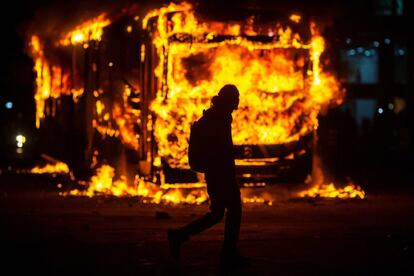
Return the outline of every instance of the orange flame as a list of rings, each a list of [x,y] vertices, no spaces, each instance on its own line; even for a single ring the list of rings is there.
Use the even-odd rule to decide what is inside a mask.
[[[50,97],[50,72],[49,67],[46,62],[43,51],[43,47],[38,36],[32,36],[31,41],[32,54],[35,61],[34,70],[36,73],[36,90],[35,94],[36,108],[36,126],[38,129],[40,125],[40,121],[44,116],[44,110],[45,100]]]
[[[54,65],[46,58],[43,45],[38,35],[32,35],[30,41],[30,51],[35,63],[34,68],[36,75],[36,90],[35,94],[36,108],[36,127],[39,128],[41,119],[43,119],[45,115],[45,101],[49,98],[58,98],[63,94],[67,95],[72,94],[75,101],[83,94],[83,89],[69,89],[69,73],[63,73],[61,67]],[[106,14],[101,14],[101,15],[85,22],[76,27],[76,28],[65,35],[57,44],[61,46],[74,45],[80,43],[86,43],[93,40],[100,41],[103,33],[103,28],[112,22],[106,18]]]
[[[91,197],[98,195],[109,195],[118,197],[125,196],[141,197],[143,203],[153,203],[158,204],[162,203],[169,204],[202,204],[208,200],[208,196],[205,183],[168,184],[158,185],[147,181],[137,176],[131,185],[129,184],[125,176],[120,176],[118,180],[114,180],[115,174],[115,169],[108,165],[104,165],[97,169],[96,175],[92,176],[89,182],[86,190],[81,191],[76,189],[62,195],[86,196]],[[255,195],[251,196],[242,190],[242,199],[244,203],[258,203],[272,205],[272,199],[265,199],[259,195]]]
[[[33,168],[32,168],[30,172],[36,174],[66,174],[70,172],[68,165],[62,162],[58,162],[55,164],[47,164],[44,166],[43,167],[37,166]]]
[[[276,26],[275,33],[279,36],[268,43],[251,41],[241,35],[242,26],[238,24],[210,23],[201,23],[197,20],[189,3],[170,5],[149,13],[144,19],[143,26],[147,27],[151,17],[157,16],[156,32],[153,41],[159,56],[159,63],[155,70],[159,88],[155,99],[151,105],[151,109],[156,115],[154,134],[157,142],[159,155],[167,160],[172,167],[188,168],[187,154],[189,127],[192,121],[201,116],[202,110],[208,107],[209,101],[225,83],[235,83],[240,91],[240,109],[234,113],[233,128],[233,137],[235,144],[280,144],[298,140],[318,126],[317,116],[321,109],[340,103],[344,95],[344,91],[333,75],[322,70],[319,61],[320,56],[324,50],[324,39],[317,33],[315,24],[311,25],[312,39],[306,43],[288,27]],[[232,39],[222,40],[213,40],[220,35],[231,35]],[[307,58],[313,63],[311,68],[304,67]],[[253,27],[248,23],[250,33]],[[172,13],[171,20],[166,20]]]
[[[185,3],[173,4],[149,12],[143,20],[143,29],[153,27],[151,23],[156,22],[152,41],[158,55],[158,64],[155,69],[158,85],[156,96],[150,107],[155,115],[153,132],[157,143],[158,153],[154,160],[161,163],[160,157],[165,158],[172,167],[187,168],[187,141],[190,123],[201,116],[202,110],[208,107],[210,100],[224,84],[235,83],[241,93],[240,108],[234,115],[233,130],[235,144],[281,144],[298,140],[318,127],[317,115],[324,109],[342,102],[344,91],[332,74],[323,70],[319,60],[325,48],[325,41],[318,33],[316,25],[312,23],[310,27],[311,37],[307,42],[289,27],[275,23],[266,33],[270,42],[250,41],[245,35],[264,35],[254,28],[254,17],[249,18],[245,24],[210,22],[200,22],[192,10],[192,4]],[[191,203],[200,204],[208,199],[204,183],[184,186],[158,186],[138,177],[129,185],[125,175],[114,181],[115,169],[105,165],[97,170],[97,175],[92,177],[86,191],[73,190],[69,194],[92,196],[98,194],[121,196],[140,196],[148,202]],[[96,95],[96,114],[93,125],[100,134],[118,137],[124,144],[138,150],[138,134],[134,129],[134,124],[140,123],[140,113],[126,104],[131,90],[126,87],[123,93],[123,102],[110,105]],[[31,36],[32,55],[35,61],[36,81],[36,127],[44,116],[45,99],[58,97],[63,93],[71,93],[75,100],[84,90],[67,89],[67,84],[61,81],[66,78],[59,67],[50,65],[45,56],[43,46],[38,36]],[[104,27],[111,23],[104,13],[97,17],[82,23],[58,41],[59,47],[83,43],[86,48],[89,41],[101,41]],[[245,192],[243,202],[266,203],[270,205],[272,201],[261,196],[248,196]],[[289,19],[297,24],[302,21],[300,15],[292,15]],[[141,45],[141,60],[145,60],[145,45]],[[152,124],[148,122],[147,129],[151,132]],[[325,190],[320,186],[319,191]]]
[[[299,23],[301,20],[302,19],[300,15],[298,14],[292,14],[289,18],[290,20],[296,23]]]
[[[132,94],[132,89],[126,85],[122,94],[122,102],[115,102],[103,101],[106,99],[98,97],[102,94],[97,91],[94,94],[96,99],[95,102],[95,107],[96,115],[93,121],[93,127],[104,137],[108,136],[115,137],[119,137],[122,143],[137,151],[139,147],[139,135],[136,130],[135,125],[139,123],[141,113],[139,109],[133,109],[129,103],[128,105],[128,100],[139,102],[139,98]]]
[[[325,198],[338,198],[342,199],[347,198],[356,198],[365,199],[365,193],[361,187],[355,184],[352,181],[344,187],[340,188],[335,187],[335,183],[326,183],[318,184],[307,190],[298,193],[298,197],[305,197],[318,198],[316,197]]]
[[[97,169],[97,175],[92,176],[87,190],[83,191],[75,190],[70,191],[69,195],[82,195],[90,197],[101,194],[102,195],[111,195],[119,197],[122,196],[132,196],[136,195],[136,189],[127,185],[126,177],[121,175],[120,179],[114,181],[113,179],[115,175],[115,169],[108,165],[104,165]]]
[[[338,187],[332,182],[325,180],[325,172],[323,169],[323,163],[320,157],[317,152],[314,153],[312,163],[313,161],[312,177],[310,174],[304,182],[312,187],[304,191],[299,192],[298,195],[300,197],[323,198],[356,198],[365,199],[365,193],[363,189],[359,186],[352,182],[352,180],[348,180],[347,186],[342,187]],[[314,140],[315,146],[318,139],[316,136]]]
[[[112,22],[107,18],[105,13],[104,13],[83,23],[77,26],[73,30],[66,34],[64,36],[58,43],[63,46],[74,45],[84,43],[91,41],[100,41],[102,37],[103,33],[103,28],[109,25]]]
[[[122,142],[136,150],[138,150],[139,144],[138,145],[139,138],[139,134],[134,130],[134,126],[140,119],[140,110],[135,110],[127,103],[128,99],[132,92],[130,87],[126,86],[123,92],[123,107],[117,104],[114,105],[112,113],[119,130]]]
[[[36,103],[36,127],[39,128],[41,119],[43,119],[45,115],[45,101],[49,98],[57,99],[63,95],[67,95],[72,94],[75,101],[83,92],[83,89],[76,90],[74,89],[69,89],[69,74],[66,72],[62,72],[62,68],[60,66],[52,65],[45,56],[44,47],[40,39],[37,35],[32,35],[30,43],[30,53],[34,61],[34,67],[33,69],[36,75],[36,89],[34,98]]]
[[[177,187],[161,186],[148,182],[141,178],[137,177],[132,185],[128,185],[127,181],[125,176],[121,176],[118,180],[114,180],[115,173],[115,169],[108,165],[104,165],[97,169],[97,174],[91,178],[87,188],[85,191],[80,191],[76,189],[71,191],[66,195],[81,195],[91,197],[97,195],[128,196],[138,196],[143,198],[143,202],[148,203],[169,203],[178,204],[182,203],[195,204],[200,204],[206,201],[208,197],[203,184],[202,186],[190,184],[186,186]]]

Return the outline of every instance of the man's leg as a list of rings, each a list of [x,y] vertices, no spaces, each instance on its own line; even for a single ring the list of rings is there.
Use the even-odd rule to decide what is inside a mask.
[[[201,217],[178,229],[184,236],[188,237],[192,235],[194,235],[203,231],[211,227],[219,222],[223,219],[224,215],[224,207],[219,207],[221,208],[216,208],[207,213]]]
[[[238,190],[234,192],[233,196],[227,204],[227,210],[225,222],[225,231],[223,247],[223,256],[228,256],[236,254],[237,248],[237,244],[239,237],[240,228],[242,211],[242,207],[240,193]]]
[[[237,245],[239,237],[241,218],[242,211],[242,207],[240,195],[239,190],[237,192],[227,206],[227,211],[225,225],[225,236],[221,258],[220,263],[220,268],[225,271],[235,269],[249,265],[251,259],[239,255],[237,248]]]
[[[211,227],[219,222],[223,219],[225,210],[223,205],[211,199],[211,212],[208,213],[201,217],[178,229],[172,229],[168,230],[168,237],[170,249],[172,256],[178,259],[180,255],[180,250],[182,243],[189,239],[190,236],[201,232]]]

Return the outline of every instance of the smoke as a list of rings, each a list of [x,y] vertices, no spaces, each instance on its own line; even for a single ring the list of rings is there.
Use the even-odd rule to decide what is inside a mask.
[[[37,34],[44,40],[54,40],[60,37],[61,35],[70,31],[83,22],[96,17],[103,13],[113,22],[124,15],[143,15],[151,9],[158,7],[167,2],[159,0],[152,1],[146,0],[139,1],[123,0],[112,1],[110,0],[102,0],[70,1],[56,0],[54,1],[47,1],[36,7],[32,17],[26,19],[19,28],[19,33],[25,38],[32,35]]]
[[[103,0],[99,1],[95,0],[81,1],[63,1],[59,0],[37,8],[34,14],[33,18],[28,18],[25,23],[25,35],[31,35],[36,34],[45,39],[53,39],[59,37],[61,34],[69,31],[81,23],[91,18],[96,17],[102,13],[105,12],[112,16],[119,14],[127,1],[113,1]]]

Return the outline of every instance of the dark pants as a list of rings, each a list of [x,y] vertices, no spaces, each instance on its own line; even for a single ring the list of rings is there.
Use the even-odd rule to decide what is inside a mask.
[[[242,209],[240,191],[234,176],[226,176],[220,173],[206,173],[205,177],[207,184],[207,188],[210,199],[210,212],[179,229],[182,234],[188,237],[201,232],[213,226],[222,220],[226,209],[225,230],[223,248],[223,254],[230,254],[235,253],[237,246],[240,228]]]

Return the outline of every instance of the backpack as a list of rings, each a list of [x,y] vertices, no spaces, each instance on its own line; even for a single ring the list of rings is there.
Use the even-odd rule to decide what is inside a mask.
[[[200,119],[192,123],[190,128],[190,132],[188,152],[188,160],[191,170],[198,172],[204,173],[206,169],[208,160],[207,156],[208,154],[207,149],[208,151],[208,131],[206,119],[205,117],[201,117]]]

